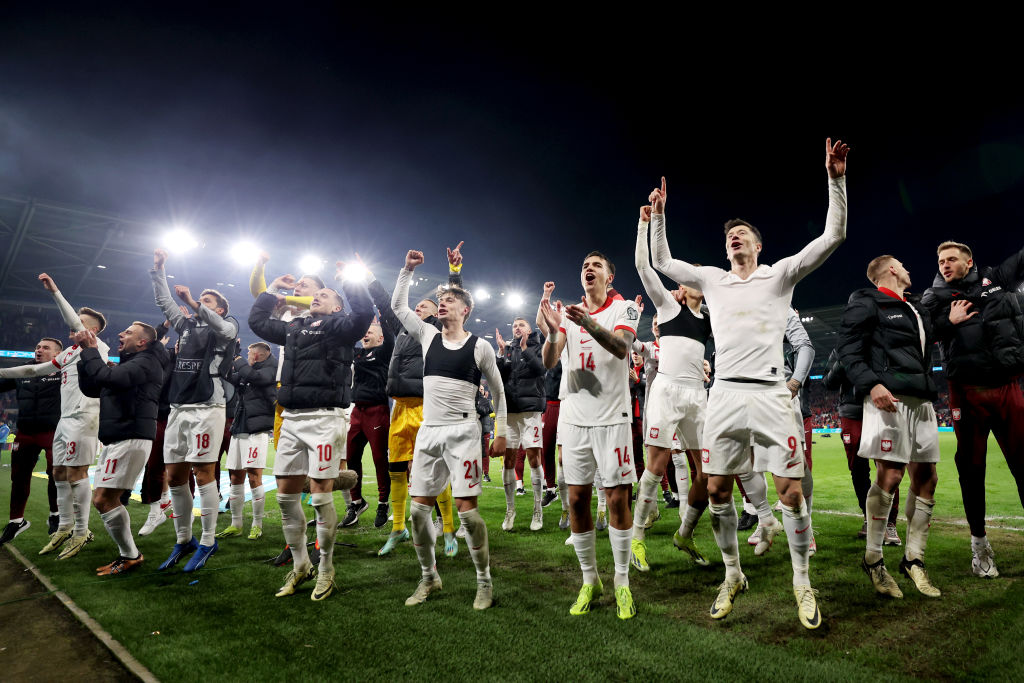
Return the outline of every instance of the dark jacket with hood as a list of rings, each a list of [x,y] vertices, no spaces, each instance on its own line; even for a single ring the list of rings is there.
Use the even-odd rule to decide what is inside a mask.
[[[508,413],[543,412],[546,408],[546,397],[544,380],[546,371],[542,358],[542,341],[539,334],[532,333],[527,336],[526,350],[522,349],[519,339],[513,339],[506,345],[504,354],[497,356],[497,366],[503,381]]]
[[[164,367],[167,362],[167,349],[158,341],[154,341],[143,350],[135,353],[122,353],[118,364],[111,367],[104,362],[96,348],[83,348],[78,365],[79,383],[85,395],[100,399],[99,441],[109,444],[130,439],[154,440],[156,433],[159,400],[164,379]]]
[[[225,379],[237,388],[235,406],[231,428],[231,434],[256,434],[273,430],[277,395],[276,376],[278,364],[278,358],[271,354],[267,359],[255,363],[250,366],[246,358],[236,358]]]

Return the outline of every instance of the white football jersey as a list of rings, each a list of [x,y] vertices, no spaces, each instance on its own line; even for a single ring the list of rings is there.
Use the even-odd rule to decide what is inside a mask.
[[[605,426],[630,422],[631,417],[628,379],[630,362],[629,354],[620,360],[599,344],[580,326],[564,317],[560,329],[566,336],[563,376],[566,381],[567,395],[560,407],[560,418],[568,424],[579,426]],[[640,314],[634,302],[609,298],[603,306],[590,314],[600,326],[610,331],[625,330],[635,336]]]
[[[79,385],[79,376],[77,364],[80,359],[81,347],[76,344],[59,353],[51,362],[61,371],[61,417],[68,417],[85,413],[93,413],[98,414],[100,407],[100,399],[87,397],[82,392]],[[106,363],[108,359],[108,353],[109,347],[102,341],[97,338],[97,346],[101,359]]]

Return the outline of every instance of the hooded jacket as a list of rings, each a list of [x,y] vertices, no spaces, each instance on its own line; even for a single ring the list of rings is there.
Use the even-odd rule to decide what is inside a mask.
[[[104,362],[96,348],[83,348],[78,364],[79,382],[83,391],[87,396],[100,398],[100,419],[98,437],[105,445],[131,439],[155,439],[158,407],[164,376],[164,367],[167,362],[167,350],[156,340],[141,351],[133,353],[122,353],[118,364],[111,367]]]

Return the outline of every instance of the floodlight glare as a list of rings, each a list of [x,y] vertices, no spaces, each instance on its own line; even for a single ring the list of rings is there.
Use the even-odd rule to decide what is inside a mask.
[[[234,261],[239,265],[246,265],[250,266],[257,261],[261,251],[258,245],[248,241],[243,241],[232,248],[231,254]]]
[[[368,271],[363,265],[357,262],[351,262],[346,264],[342,272],[342,276],[345,281],[365,282]]]
[[[490,298],[490,294],[486,289],[482,288],[478,288],[474,293],[476,300],[486,300]]]
[[[324,263],[322,259],[314,255],[305,255],[300,259],[298,264],[301,274],[318,274],[321,270]]]
[[[169,251],[173,253],[185,253],[199,246],[198,240],[184,227],[176,226],[169,231],[165,236],[164,243]]]
[[[513,308],[517,308],[521,307],[524,303],[524,299],[520,294],[516,293],[510,293],[507,299],[507,303],[508,307]]]

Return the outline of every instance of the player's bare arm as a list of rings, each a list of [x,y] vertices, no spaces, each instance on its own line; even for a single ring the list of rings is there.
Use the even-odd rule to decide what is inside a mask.
[[[617,358],[622,359],[626,358],[630,351],[634,338],[632,333],[624,330],[610,331],[600,325],[591,317],[586,309],[586,299],[582,298],[582,305],[571,305],[566,308],[566,315],[571,322],[579,325],[591,335],[595,341]]]
[[[565,337],[560,330],[562,315],[562,307],[561,302],[557,302],[556,306],[552,306],[550,300],[543,300],[541,304],[539,316],[543,316],[542,327],[546,327],[548,333],[542,349],[542,357],[545,368],[550,369],[556,366],[566,343]]]

